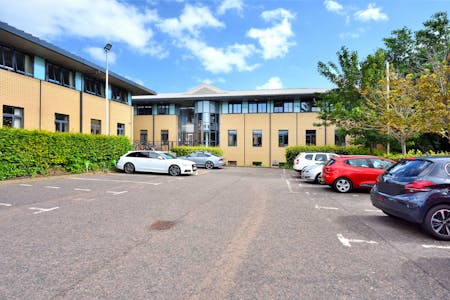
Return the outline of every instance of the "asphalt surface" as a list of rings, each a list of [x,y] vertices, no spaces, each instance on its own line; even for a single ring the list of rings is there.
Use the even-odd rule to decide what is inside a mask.
[[[174,177],[154,174],[90,174],[0,182],[0,299],[407,299],[450,299],[450,243],[432,239],[417,226],[388,216],[371,206],[368,192],[361,191],[340,195],[328,187],[301,182],[294,170],[255,168],[225,168],[212,170],[200,169],[197,176]]]

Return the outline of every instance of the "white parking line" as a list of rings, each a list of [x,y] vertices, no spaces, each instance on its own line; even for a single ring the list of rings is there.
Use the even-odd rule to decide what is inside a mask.
[[[45,186],[45,188],[50,189],[60,189],[60,187],[54,186]]]
[[[318,209],[333,210],[337,210],[340,208],[334,207],[327,207],[316,205],[315,204],[315,208]]]
[[[349,239],[345,238],[342,234],[337,234],[337,237],[340,242],[345,246],[347,247],[351,247],[351,244],[349,243],[363,243],[372,244],[376,244],[378,243],[374,241],[370,241],[355,239]]]
[[[76,191],[82,191],[89,192],[92,190],[90,189],[76,188],[73,189]]]
[[[121,194],[129,192],[127,191],[122,191],[118,192],[114,191],[108,191],[105,193],[110,193],[114,195],[118,195]]]
[[[4,206],[8,207],[12,206],[12,204],[6,203],[1,203],[0,201],[0,206]]]
[[[382,213],[382,211],[377,209],[365,209],[365,212],[373,212]]]
[[[48,212],[59,208],[60,207],[55,207],[47,209],[43,208],[31,207],[28,209],[33,210],[38,210],[32,214],[39,214],[44,212]]]
[[[30,184],[20,184],[20,186],[29,187],[33,186]]]
[[[156,186],[161,184],[162,183],[148,182],[143,182],[127,180],[122,180],[104,179],[86,178],[78,178],[74,177],[76,178],[69,178],[72,180],[92,181],[111,182],[116,182],[133,183],[146,184],[150,185],[154,185]]]
[[[292,191],[293,193],[292,188],[288,179],[285,179],[285,181],[288,187],[289,192],[292,193]]]
[[[446,246],[430,245],[422,245],[423,248],[427,248],[427,249],[431,248],[442,249],[450,249],[450,246]]]

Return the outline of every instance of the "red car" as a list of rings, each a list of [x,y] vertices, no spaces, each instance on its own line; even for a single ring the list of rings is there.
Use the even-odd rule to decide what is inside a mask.
[[[326,184],[331,186],[338,192],[345,193],[351,191],[352,189],[367,188],[371,188],[375,184],[378,177],[381,174],[389,167],[395,163],[394,161],[384,158],[373,156],[351,155],[334,157],[327,162],[322,171],[322,179]]]

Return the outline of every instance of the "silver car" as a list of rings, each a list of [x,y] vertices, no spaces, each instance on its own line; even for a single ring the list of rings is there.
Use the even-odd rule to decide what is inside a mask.
[[[193,161],[175,158],[167,154],[155,151],[143,150],[137,151],[130,151],[120,157],[116,165],[117,169],[122,170],[126,173],[143,172],[167,173],[173,176],[177,176],[183,174],[193,174],[198,169]]]
[[[308,182],[318,183],[323,184],[322,176],[322,171],[324,164],[325,163],[321,163],[319,164],[318,164],[307,166],[302,170],[301,174],[301,178]]]
[[[218,167],[222,167],[226,165],[225,160],[224,162],[224,157],[218,156],[206,151],[195,151],[187,155],[178,158],[185,159],[195,162],[197,166],[201,167],[205,167],[206,169],[210,169]]]

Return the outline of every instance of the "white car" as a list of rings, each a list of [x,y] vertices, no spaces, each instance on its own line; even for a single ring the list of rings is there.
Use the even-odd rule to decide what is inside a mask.
[[[323,184],[322,175],[321,177],[323,167],[325,164],[323,163],[319,163],[321,164],[309,165],[311,166],[306,166],[301,173],[301,178],[308,182],[318,183]]]
[[[196,172],[197,168],[194,162],[187,160],[175,158],[162,152],[146,150],[139,150],[135,151],[130,151],[120,157],[116,165],[117,169],[122,170],[126,173],[141,172],[167,173],[173,176],[177,176],[183,174],[192,174]]]
[[[338,156],[338,155],[334,153],[320,152],[300,152],[294,160],[294,164],[293,167],[295,171],[301,172],[306,166],[313,165],[320,163],[324,163],[333,157]]]

